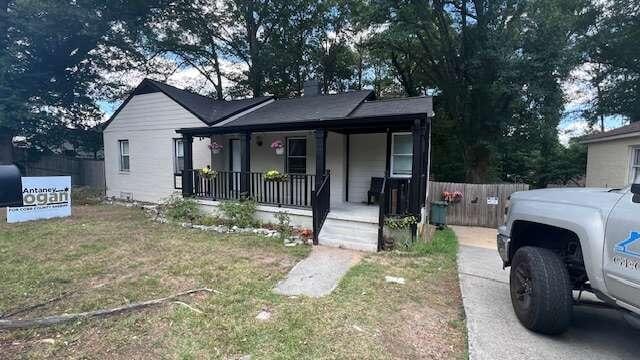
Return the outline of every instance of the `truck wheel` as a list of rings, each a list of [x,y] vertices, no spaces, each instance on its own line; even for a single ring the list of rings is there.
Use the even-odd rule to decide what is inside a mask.
[[[567,330],[571,322],[573,306],[572,288],[568,272],[560,257],[550,250],[536,247],[522,247],[516,253],[513,259],[510,276],[510,289],[512,304],[517,317],[524,327],[530,330],[545,334],[559,334]]]

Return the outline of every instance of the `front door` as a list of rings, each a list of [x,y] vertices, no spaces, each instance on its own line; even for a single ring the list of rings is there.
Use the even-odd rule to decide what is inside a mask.
[[[608,291],[616,298],[640,308],[640,220],[640,203],[633,201],[633,194],[629,191],[616,205],[609,216],[606,228],[604,259],[605,280]]]
[[[240,178],[239,173],[237,173],[241,171],[241,145],[239,139],[230,139],[230,147],[231,151],[230,158],[230,172],[231,170],[230,178],[231,176],[230,183],[232,190],[239,190],[240,186]]]

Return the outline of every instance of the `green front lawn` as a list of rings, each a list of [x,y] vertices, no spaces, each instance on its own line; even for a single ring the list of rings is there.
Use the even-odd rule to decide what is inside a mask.
[[[465,330],[455,262],[456,241],[452,231],[438,232],[433,244],[416,246],[410,254],[386,253],[368,255],[350,271],[333,294],[321,299],[278,296],[271,291],[277,282],[285,276],[292,266],[311,250],[305,246],[286,248],[277,240],[245,235],[217,235],[150,221],[140,210],[116,206],[75,206],[73,218],[17,224],[0,223],[0,313],[6,313],[65,294],[62,299],[14,317],[27,318],[99,309],[166,296],[191,288],[208,287],[218,291],[211,294],[197,294],[180,299],[202,312],[174,303],[120,315],[37,329],[0,332],[0,352],[2,358],[175,358],[190,359],[213,358],[232,359],[247,355],[255,359],[369,359],[428,358],[459,359],[465,356]],[[406,277],[407,285],[384,283],[385,275]],[[272,318],[262,322],[255,318],[262,308],[271,311]]]

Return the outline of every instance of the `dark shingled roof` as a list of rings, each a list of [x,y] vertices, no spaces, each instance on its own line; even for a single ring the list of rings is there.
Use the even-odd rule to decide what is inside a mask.
[[[213,125],[271,99],[273,97],[260,97],[248,99],[227,101],[223,100],[218,100],[184,90],[150,79],[144,79],[112,115],[109,120],[102,125],[103,131],[135,95],[147,94],[151,93],[162,92],[197,117],[207,125]]]
[[[361,90],[331,95],[317,96],[304,96],[296,98],[277,100],[267,105],[249,113],[221,126],[242,126],[259,125],[275,123],[298,122],[341,118],[348,117],[364,100],[374,98],[374,93],[369,90]]]
[[[174,87],[154,80],[144,79],[151,85],[168,96],[209,125],[213,125],[225,119],[266,101],[272,97],[260,97],[248,99],[227,101],[223,100],[217,100]]]
[[[613,137],[640,132],[640,122],[634,122],[629,125],[618,128],[608,131],[590,135],[581,138],[580,141],[584,142],[599,141],[604,141],[611,137]]]
[[[432,97],[421,96],[421,97],[402,98],[373,101],[366,101],[359,106],[349,117],[357,117],[380,116],[392,115],[415,114],[425,113],[429,116],[433,116],[433,110]]]

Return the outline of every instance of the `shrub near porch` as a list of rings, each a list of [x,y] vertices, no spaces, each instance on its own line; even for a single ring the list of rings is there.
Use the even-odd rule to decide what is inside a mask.
[[[25,318],[98,309],[165,296],[192,288],[211,287],[218,293],[185,297],[180,300],[203,312],[197,312],[175,303],[103,319],[89,320],[42,329],[0,332],[0,350],[3,358],[163,358],[236,358],[250,354],[255,358],[350,358],[357,359],[404,358],[460,358],[464,356],[464,332],[455,266],[455,238],[437,238],[434,245],[409,254],[385,253],[369,255],[348,273],[332,295],[319,299],[281,297],[271,291],[297,261],[305,257],[310,248],[305,246],[285,248],[279,240],[246,235],[221,235],[152,222],[138,209],[101,205],[75,207],[73,218],[18,224],[0,224],[0,312],[4,313],[65,294],[62,299],[19,315]],[[384,283],[385,275],[406,277],[407,285]],[[273,315],[266,322],[255,319],[263,309]]]

